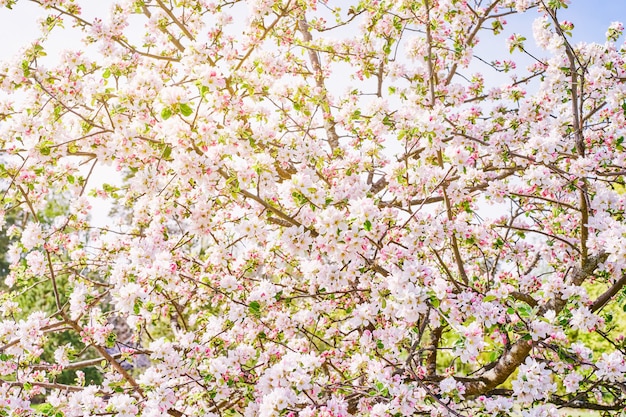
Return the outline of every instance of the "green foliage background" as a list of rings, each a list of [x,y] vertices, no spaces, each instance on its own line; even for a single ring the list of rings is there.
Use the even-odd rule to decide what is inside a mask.
[[[8,235],[9,228],[14,225],[21,229],[28,220],[28,215],[17,210],[7,212],[5,218],[7,223],[0,233],[0,297],[12,297],[22,310],[13,316],[17,320],[25,319],[34,312],[42,311],[51,316],[55,312],[56,306],[52,284],[50,280],[37,277],[25,277],[18,273],[19,278],[11,288],[6,285],[5,280],[9,272],[10,263],[7,259],[7,253],[11,244],[19,239]],[[41,359],[42,363],[54,363],[54,353],[57,348],[64,345],[72,345],[73,360],[82,360],[96,357],[81,340],[80,336],[74,332],[66,330],[49,334]],[[49,201],[45,209],[37,215],[43,223],[51,223],[55,217],[67,212],[67,204],[56,201]],[[67,295],[71,293],[67,275],[58,275],[57,280],[62,303],[68,302]],[[95,367],[89,367],[82,370],[85,374],[86,383],[100,384],[103,380],[101,372]],[[67,384],[73,383],[76,379],[77,375],[75,370],[63,370],[56,379],[56,383]]]

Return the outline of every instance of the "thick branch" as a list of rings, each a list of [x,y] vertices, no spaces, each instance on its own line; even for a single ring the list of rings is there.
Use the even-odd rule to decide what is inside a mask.
[[[332,151],[333,151],[339,147],[339,137],[336,132],[333,119],[330,113],[330,106],[328,100],[327,90],[324,82],[324,78],[322,66],[319,57],[315,51],[309,49],[308,52],[309,56],[315,75],[316,86],[322,91],[322,104],[324,112],[324,126],[328,136],[328,141]],[[309,26],[304,17],[298,24],[300,32],[301,32],[304,40],[309,45],[313,40],[309,30]]]
[[[597,298],[591,306],[590,309],[591,312],[595,312],[599,310],[607,304],[626,284],[626,273],[621,278],[614,283],[611,287]]]
[[[426,365],[427,373],[430,377],[436,375],[437,371],[437,358],[438,348],[442,334],[443,328],[440,324],[432,329],[431,333],[430,338],[429,352],[426,358]]]
[[[524,361],[532,349],[533,344],[526,340],[520,339],[512,345],[511,349],[507,351],[496,361],[491,364],[487,365],[482,373],[478,374],[475,380],[465,382],[465,396],[473,396],[487,393],[506,381],[509,377]],[[578,286],[582,284],[588,277],[592,275],[600,263],[605,261],[609,255],[602,253],[588,259],[588,260],[582,268],[576,268],[571,279],[572,284]],[[545,305],[538,311],[541,316],[551,309],[557,314],[566,306],[566,300],[557,297]]]

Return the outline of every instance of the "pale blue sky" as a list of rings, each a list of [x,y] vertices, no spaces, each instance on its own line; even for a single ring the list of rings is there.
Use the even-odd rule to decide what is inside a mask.
[[[605,31],[611,22],[620,21],[626,24],[626,0],[572,0],[570,6],[566,9],[562,9],[558,11],[559,20],[567,20],[573,22],[575,26],[573,34],[574,43],[581,41],[605,43]],[[532,31],[532,22],[538,16],[538,12],[532,12],[526,15],[517,16],[509,18],[509,31],[520,32],[531,35]],[[531,36],[526,36],[531,40]]]
[[[575,0],[569,8],[561,13],[564,19],[574,22],[575,26],[574,37],[575,41],[589,41],[604,42],[606,29],[611,22],[616,21],[620,21],[626,24],[626,0]]]
[[[626,0],[573,0],[569,8],[560,12],[562,18],[574,22],[575,26],[574,41],[589,41],[604,42],[604,34],[609,24],[614,21],[626,21]],[[38,32],[37,19],[44,15],[37,6],[26,0],[21,0],[10,10],[0,7],[0,36],[4,41],[0,53],[0,59],[6,59],[16,54],[22,45],[36,38]],[[90,4],[84,8],[84,13],[90,20],[97,16],[106,17],[111,0],[92,0],[81,4]],[[529,35],[532,21],[537,14],[532,11],[528,16],[516,17],[510,17],[508,31],[523,32]],[[79,47],[76,36],[55,36],[52,47],[58,50],[73,46]],[[330,4],[336,3],[341,4],[339,0],[329,0]],[[505,37],[499,36],[498,41],[504,42]],[[529,36],[529,40],[533,39]]]
[[[0,50],[0,61],[9,58],[16,54],[22,46],[31,42],[39,36],[39,30],[38,19],[45,17],[48,13],[42,12],[41,7],[29,1],[23,0],[19,0],[17,4],[10,10],[4,7],[0,7],[0,39],[5,40]],[[89,3],[89,7],[83,9],[86,17],[92,21],[94,17],[101,16],[106,17],[112,0],[89,0],[91,1],[79,3]],[[51,46],[60,50],[69,48],[72,46],[80,46],[75,36],[58,36],[58,42],[54,42]]]

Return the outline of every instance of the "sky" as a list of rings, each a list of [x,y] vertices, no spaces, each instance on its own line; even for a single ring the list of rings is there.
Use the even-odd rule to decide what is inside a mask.
[[[626,0],[572,0],[568,9],[561,12],[561,16],[575,24],[574,41],[589,41],[604,42],[604,34],[609,24],[614,21],[626,21]],[[37,20],[45,16],[38,6],[27,0],[19,0],[12,10],[5,8],[0,8],[0,38],[5,40],[0,50],[0,61],[9,58],[19,51],[23,45],[35,39],[38,33]],[[95,17],[106,17],[113,0],[90,0],[79,3],[90,5],[83,8],[83,14],[91,20]],[[509,23],[509,31],[521,32],[528,31],[532,22],[531,19],[524,19],[510,18]],[[80,45],[73,36],[69,35],[55,39],[59,50],[71,45]],[[329,0],[328,5],[341,4],[341,0]]]
[[[622,0],[578,0],[573,2],[569,8],[562,13],[563,18],[573,22],[575,24],[574,37],[574,41],[586,41],[605,42],[604,38],[606,29],[611,22],[620,21],[626,24],[626,1]]]

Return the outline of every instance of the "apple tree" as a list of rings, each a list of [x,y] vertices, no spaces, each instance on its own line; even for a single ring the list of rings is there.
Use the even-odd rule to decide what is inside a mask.
[[[28,221],[7,228],[10,269],[0,300],[0,411],[3,415],[226,416],[554,416],[565,406],[618,416],[626,406],[626,344],[623,333],[626,274],[626,236],[624,182],[626,171],[626,66],[621,23],[610,24],[603,43],[574,42],[575,25],[563,18],[568,0],[112,0],[108,16],[90,16],[91,2],[76,0],[1,0],[3,6],[42,11],[40,36],[0,67],[0,177],[3,217],[18,216]],[[49,287],[46,307],[32,311],[23,295]],[[45,223],[41,213],[50,200],[67,202],[69,208]],[[526,24],[528,33],[510,33],[506,20]],[[58,343],[60,332],[68,332],[82,344]],[[83,369],[98,368],[99,378],[85,381]],[[82,41],[59,51],[58,38]],[[59,374],[76,371],[75,381],[59,381]],[[109,216],[95,215],[101,205],[113,208]]]

